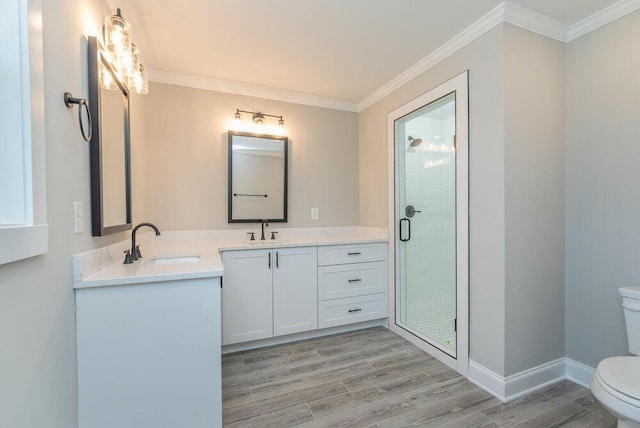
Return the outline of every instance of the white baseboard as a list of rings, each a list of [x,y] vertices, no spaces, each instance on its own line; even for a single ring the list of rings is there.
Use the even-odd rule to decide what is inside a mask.
[[[521,372],[511,375],[506,378],[506,393],[507,401],[510,401],[563,380],[566,378],[566,369],[565,358],[561,358]]]
[[[571,381],[580,385],[587,388],[591,388],[590,387],[591,380],[595,372],[595,369],[589,366],[583,364],[572,359],[566,358],[566,378]]]
[[[469,380],[502,401],[506,401],[506,393],[505,378],[499,375],[474,361],[469,360]]]
[[[561,358],[521,372],[505,377],[498,374],[472,360],[469,361],[469,380],[487,391],[504,402],[508,402],[567,378],[565,358]]]

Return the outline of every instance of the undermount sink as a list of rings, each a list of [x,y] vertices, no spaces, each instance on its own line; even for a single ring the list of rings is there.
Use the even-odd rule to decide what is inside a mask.
[[[174,256],[160,256],[152,258],[149,264],[156,266],[168,265],[191,264],[196,263],[200,261],[200,255],[176,255]]]
[[[273,240],[268,239],[266,240],[247,240],[243,241],[244,244],[253,245],[273,245],[290,242],[290,241],[285,239],[281,239]]]

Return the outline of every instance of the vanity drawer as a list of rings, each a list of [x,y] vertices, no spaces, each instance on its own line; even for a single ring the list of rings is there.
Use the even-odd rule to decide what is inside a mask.
[[[387,287],[386,262],[370,262],[364,263],[324,266],[318,267],[318,300],[324,300],[357,296],[385,292]]]
[[[318,265],[320,266],[367,262],[378,261],[382,261],[386,260],[386,243],[373,243],[369,244],[338,245],[332,246],[322,246],[318,247]]]
[[[324,301],[318,302],[318,314],[319,328],[325,328],[354,323],[383,318],[387,317],[387,308],[386,293],[379,293],[370,295],[348,298]]]

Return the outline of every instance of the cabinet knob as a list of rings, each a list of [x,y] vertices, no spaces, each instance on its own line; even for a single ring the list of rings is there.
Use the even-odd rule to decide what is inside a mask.
[[[362,310],[361,308],[357,308],[355,309],[349,309],[348,311],[349,313],[358,312]]]
[[[348,252],[347,254],[348,256],[357,255],[361,255],[361,252]]]
[[[348,282],[351,283],[361,282],[363,280],[359,278],[355,279],[349,279]]]

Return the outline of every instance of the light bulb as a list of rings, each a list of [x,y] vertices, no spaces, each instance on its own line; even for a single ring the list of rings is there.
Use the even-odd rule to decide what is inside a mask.
[[[102,88],[109,90],[113,90],[118,89],[118,87],[110,71],[104,65],[100,64],[100,84]]]
[[[113,31],[111,32],[110,37],[111,42],[119,48],[123,47],[122,46],[123,41],[124,37],[122,33],[122,29],[119,27],[115,27]]]
[[[239,111],[237,111],[234,116],[234,118],[232,124],[232,129],[238,131],[242,129],[242,122],[241,115]]]
[[[145,68],[142,64],[139,64],[133,71],[128,80],[128,85],[131,90],[136,93],[141,94],[148,94],[148,80]]]
[[[122,17],[120,9],[117,9],[116,15],[107,16],[105,19],[104,30],[104,40],[106,45],[106,49],[111,53],[113,58],[116,58],[122,55],[124,51],[131,49],[131,25]]]
[[[260,134],[264,133],[264,116],[262,113],[258,112],[253,114],[253,121],[254,127],[253,125],[254,132]]]

